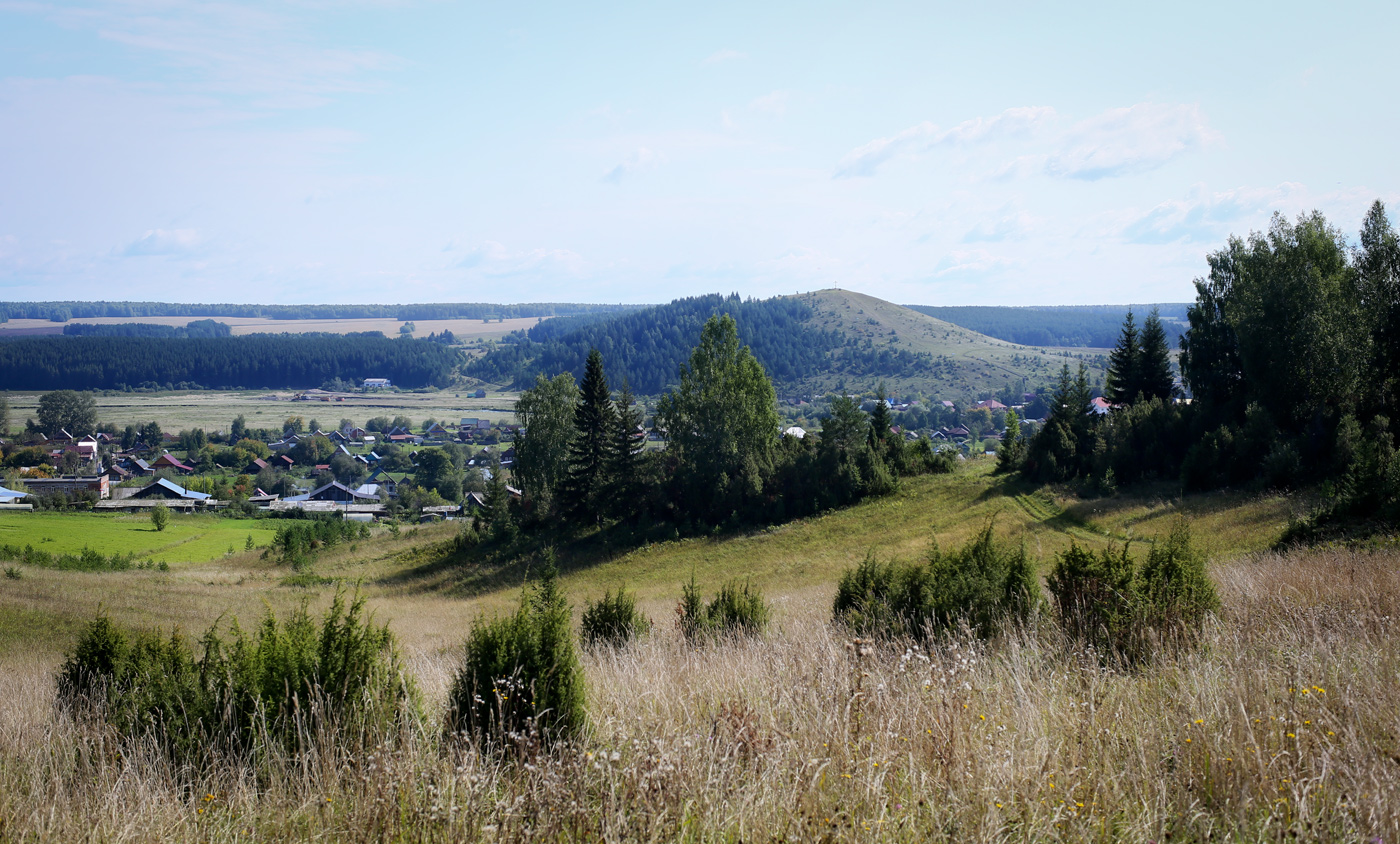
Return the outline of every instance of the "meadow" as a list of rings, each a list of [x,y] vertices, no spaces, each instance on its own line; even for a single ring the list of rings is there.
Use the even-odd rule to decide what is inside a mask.
[[[279,429],[286,418],[300,415],[307,424],[314,419],[327,429],[336,426],[343,417],[361,425],[375,416],[408,416],[418,427],[427,417],[456,423],[463,417],[485,417],[495,422],[513,422],[517,393],[492,390],[485,399],[472,398],[470,389],[415,392],[379,392],[354,395],[340,402],[292,401],[296,393],[259,391],[164,391],[148,393],[93,392],[99,421],[117,425],[119,429],[129,425],[140,425],[155,419],[168,432],[199,428],[211,431],[227,430],[235,417],[243,415],[248,427]],[[11,416],[17,425],[37,415],[39,392],[9,392]]]
[[[626,581],[656,625],[652,635],[630,648],[584,651],[590,722],[578,744],[504,758],[442,743],[442,705],[472,619],[514,606],[520,571],[484,572],[467,557],[440,564],[452,523],[388,532],[315,561],[315,578],[297,578],[274,561],[241,552],[166,572],[87,574],[30,569],[0,583],[0,619],[29,618],[0,636],[0,839],[235,840],[323,837],[339,840],[626,841],[1393,840],[1400,831],[1395,700],[1400,691],[1400,556],[1394,549],[1268,551],[1304,501],[1277,495],[1220,494],[1178,499],[1165,490],[1091,501],[1001,484],[983,462],[951,475],[910,479],[895,496],[756,533],[658,543],[624,553],[566,560],[563,585],[574,606]],[[360,583],[377,615],[398,637],[424,703],[396,742],[370,748],[318,744],[309,756],[283,759],[256,776],[231,764],[197,771],[174,769],[150,748],[112,746],[100,732],[53,710],[53,672],[77,629],[100,605],[117,620],[139,627],[178,625],[194,635],[221,616],[251,620],[267,606],[283,613],[302,599],[324,606],[338,583]],[[990,643],[956,635],[922,646],[858,641],[829,623],[836,576],[869,552],[906,559],[962,542],[991,518],[1000,537],[1022,543],[1044,564],[1072,541],[1097,547],[1163,533],[1183,517],[1209,553],[1222,605],[1197,649],[1166,653],[1136,670],[1113,669],[1065,638],[1046,617]],[[766,635],[694,646],[670,622],[680,587],[693,572],[706,593],[726,577],[751,577],[775,605],[775,625]]]

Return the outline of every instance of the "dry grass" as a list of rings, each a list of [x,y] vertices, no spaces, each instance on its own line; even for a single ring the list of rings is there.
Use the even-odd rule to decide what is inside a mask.
[[[929,653],[856,645],[827,626],[829,588],[813,586],[778,596],[779,628],[767,637],[691,649],[668,626],[665,603],[651,605],[659,631],[634,649],[586,654],[591,726],[582,744],[510,762],[438,746],[436,725],[455,655],[435,648],[414,648],[408,661],[430,698],[426,720],[394,747],[325,748],[298,763],[290,759],[260,780],[231,766],[197,774],[170,770],[148,752],[124,750],[52,711],[52,661],[10,662],[0,686],[0,840],[236,840],[320,837],[335,840],[639,841],[1050,840],[1394,840],[1399,833],[1400,555],[1324,551],[1248,557],[1216,568],[1224,606],[1198,651],[1166,657],[1138,673],[1116,673],[1077,651],[1047,624],[987,646],[960,638],[942,642]]]

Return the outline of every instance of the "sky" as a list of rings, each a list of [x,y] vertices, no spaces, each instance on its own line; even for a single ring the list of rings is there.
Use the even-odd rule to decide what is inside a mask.
[[[561,301],[651,303],[716,291],[763,297],[838,286],[907,304],[1083,304],[1190,301],[1209,253],[1283,215],[1319,210],[1353,238],[1370,203],[1400,201],[1397,4],[1131,3],[466,3],[447,0],[217,0],[0,0],[0,300],[121,299],[191,302],[348,303]]]

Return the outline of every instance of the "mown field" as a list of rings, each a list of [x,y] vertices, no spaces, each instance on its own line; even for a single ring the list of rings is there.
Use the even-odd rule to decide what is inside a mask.
[[[257,549],[269,545],[279,523],[271,520],[234,520],[212,515],[173,515],[164,531],[156,531],[148,514],[61,513],[49,512],[0,512],[0,545],[29,546],[55,554],[74,553],[89,547],[107,556],[133,554],[143,561],[164,562],[173,566],[208,562],[227,555],[230,550],[243,551],[250,535]]]
[[[286,418],[300,415],[307,424],[314,419],[327,429],[338,425],[340,419],[349,418],[360,426],[372,417],[406,415],[418,426],[429,417],[456,423],[463,417],[485,417],[494,422],[513,422],[517,393],[492,390],[485,399],[472,398],[469,390],[448,390],[417,393],[386,392],[357,395],[340,402],[289,401],[295,394],[287,391],[269,392],[180,391],[148,393],[93,393],[100,422],[111,422],[120,428],[130,424],[140,425],[155,419],[168,432],[199,427],[208,431],[227,430],[235,417],[242,414],[249,428],[279,428]],[[12,420],[18,425],[36,415],[39,393],[9,392]]]
[[[1400,836],[1400,719],[1400,554],[1393,549],[1268,551],[1302,501],[1274,495],[1221,494],[1178,500],[1168,490],[1087,501],[1000,485],[983,463],[953,475],[913,479],[889,498],[745,536],[661,543],[626,553],[565,560],[564,588],[574,605],[626,581],[657,625],[650,637],[629,649],[584,651],[589,722],[578,744],[505,758],[442,743],[443,700],[473,618],[515,605],[519,571],[489,571],[465,556],[444,565],[436,546],[458,529],[447,523],[377,535],[314,563],[320,581],[296,580],[276,562],[241,553],[171,570],[97,575],[29,569],[0,583],[0,839],[192,840],[766,841],[1374,841]],[[126,624],[176,624],[195,634],[225,612],[249,620],[268,606],[283,612],[304,598],[323,606],[336,582],[360,583],[376,613],[398,636],[424,702],[394,743],[360,748],[317,742],[309,755],[277,761],[257,775],[231,764],[194,772],[173,768],[147,747],[118,752],[92,730],[53,711],[53,671],[79,624],[101,605]],[[1060,633],[1049,617],[989,643],[954,634],[924,649],[911,643],[862,644],[828,622],[835,578],[869,551],[906,559],[963,542],[991,518],[999,537],[1024,544],[1043,564],[1072,541],[1097,547],[1132,538],[1138,546],[1182,517],[1206,550],[1223,604],[1196,649],[1166,652],[1135,670],[1107,666]],[[775,626],[761,637],[688,645],[670,624],[681,582],[693,575],[708,594],[726,577],[750,577],[774,604]]]

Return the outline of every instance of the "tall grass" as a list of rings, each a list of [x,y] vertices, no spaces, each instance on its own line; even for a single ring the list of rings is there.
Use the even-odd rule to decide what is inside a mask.
[[[590,720],[576,742],[537,754],[525,764],[444,744],[432,722],[382,742],[350,746],[318,733],[303,755],[278,757],[261,783],[231,761],[189,778],[149,746],[114,747],[99,730],[53,711],[51,674],[39,665],[0,674],[0,839],[215,840],[322,837],[335,840],[634,841],[1009,841],[1368,841],[1400,838],[1400,778],[1395,775],[1396,700],[1400,698],[1400,554],[1324,551],[1251,557],[1213,570],[1222,607],[1205,625],[1201,648],[1164,654],[1133,674],[1106,667],[1049,624],[1008,633],[996,644],[956,634],[926,654],[852,640],[829,625],[830,593],[780,598],[776,635],[726,638],[700,650],[666,628],[624,650],[604,648],[582,653]],[[452,655],[411,655],[412,670],[439,708],[457,665]]]

